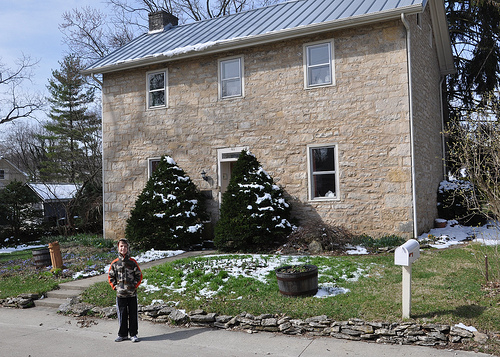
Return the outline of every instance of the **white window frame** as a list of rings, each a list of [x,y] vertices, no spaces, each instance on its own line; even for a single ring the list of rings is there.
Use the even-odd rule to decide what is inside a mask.
[[[166,69],[161,69],[163,70],[151,71],[146,73],[146,102],[147,110],[151,110],[163,108],[167,108],[168,106],[168,70]],[[163,74],[165,79],[164,82],[164,88],[150,90],[150,76],[155,75],[157,74]],[[162,105],[151,106],[150,99],[150,93],[153,91],[164,91],[165,103]]]
[[[303,59],[304,81],[304,89],[310,89],[322,87],[333,86],[335,85],[335,77],[334,54],[334,40],[330,38],[330,40],[307,43],[303,45]],[[310,84],[309,71],[310,67],[309,62],[309,48],[314,47],[318,47],[322,45],[327,45],[329,48],[329,53],[330,57],[329,62],[322,63],[321,65],[329,64],[330,72],[330,82],[317,84]]]
[[[330,143],[326,144],[311,144],[307,146],[307,156],[308,178],[308,196],[310,201],[336,201],[340,200],[339,174],[338,145],[337,143]],[[314,177],[317,173],[313,172],[312,151],[315,149],[320,149],[323,148],[332,148],[334,151],[334,171],[322,171],[321,174],[335,174],[335,188],[334,197],[314,197],[314,191],[313,187],[314,183]]]
[[[148,158],[148,179],[151,178],[153,171],[152,166],[153,168],[153,162],[159,162],[161,161],[161,157],[154,157],[152,158]]]
[[[243,56],[235,56],[233,57],[224,58],[218,60],[218,87],[219,99],[223,100],[227,99],[240,98],[244,97],[244,60]],[[227,78],[222,78],[222,64],[232,61],[236,60],[240,61],[239,62],[239,68],[240,70],[239,77]],[[223,82],[229,80],[233,80],[237,78],[240,80],[240,93],[236,95],[223,96]]]

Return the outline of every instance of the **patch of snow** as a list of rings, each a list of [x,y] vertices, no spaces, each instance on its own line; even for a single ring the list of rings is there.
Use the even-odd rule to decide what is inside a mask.
[[[471,332],[475,332],[478,330],[475,327],[471,326],[467,326],[462,323],[458,323],[460,324],[456,324],[455,327],[461,328],[467,330]]]
[[[29,245],[23,244],[15,247],[5,248],[1,248],[0,250],[0,254],[3,253],[10,253],[29,249],[46,248],[49,246],[45,245]]]
[[[486,225],[477,227],[463,226],[454,221],[448,221],[446,228],[434,228],[418,237],[419,242],[425,241],[429,239],[435,240],[429,244],[432,248],[443,249],[455,245],[462,244],[466,241],[472,241],[484,244],[485,245],[496,245],[500,244],[500,237],[499,222],[489,222]]]
[[[348,246],[347,249],[349,249],[345,252],[350,255],[362,255],[369,254],[369,253],[365,247],[359,246],[354,247],[352,246]]]

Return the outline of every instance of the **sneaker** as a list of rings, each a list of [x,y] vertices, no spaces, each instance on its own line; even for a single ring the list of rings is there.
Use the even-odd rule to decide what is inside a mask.
[[[125,340],[125,338],[120,336],[118,336],[115,340],[115,342],[121,342]]]
[[[129,339],[133,342],[139,342],[140,340],[137,336],[133,336]]]

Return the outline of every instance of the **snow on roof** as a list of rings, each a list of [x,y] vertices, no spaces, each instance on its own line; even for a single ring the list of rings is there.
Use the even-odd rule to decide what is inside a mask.
[[[360,24],[400,18],[401,14],[414,14],[422,12],[426,6],[428,0],[295,0],[225,16],[167,28],[162,31],[154,31],[144,34],[93,64],[84,71],[85,74],[102,73],[167,61],[173,59],[183,58],[203,53],[212,53],[316,33]],[[451,55],[451,47],[449,43],[448,27],[444,13],[444,7],[441,3],[437,17],[441,23],[440,31],[444,31],[448,41],[443,42],[445,49]],[[434,3],[430,10],[435,12],[440,0],[429,0]]]
[[[68,200],[73,198],[78,190],[80,186],[73,184],[60,184],[38,183],[28,183],[28,186],[32,188],[35,193],[44,201],[57,200]]]

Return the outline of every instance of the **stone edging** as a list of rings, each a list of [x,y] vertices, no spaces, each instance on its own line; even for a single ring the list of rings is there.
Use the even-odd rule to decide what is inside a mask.
[[[486,334],[470,331],[459,327],[440,324],[419,324],[412,322],[391,323],[377,322],[368,322],[358,319],[351,319],[347,321],[334,321],[325,315],[313,317],[303,320],[269,314],[264,314],[257,316],[246,313],[242,313],[236,316],[219,315],[215,313],[207,313],[202,310],[196,310],[187,314],[174,308],[160,305],[141,307],[140,312],[141,319],[154,322],[169,323],[176,325],[182,325],[245,330],[249,332],[256,332],[260,331],[277,332],[290,335],[330,336],[336,338],[361,341],[361,340],[372,341],[379,343],[398,344],[411,344],[423,346],[446,346],[450,344],[466,343],[473,339],[477,342],[486,342],[488,338]]]
[[[463,328],[443,324],[406,322],[393,323],[381,322],[367,322],[360,319],[351,319],[347,321],[335,321],[324,315],[312,317],[305,320],[270,314],[264,314],[256,316],[244,312],[236,316],[220,315],[199,310],[188,313],[178,309],[164,305],[150,305],[148,306],[139,306],[139,315],[142,320],[179,326],[193,326],[239,330],[244,330],[250,333],[262,331],[281,333],[291,335],[327,336],[342,339],[392,344],[410,344],[424,346],[446,346],[471,342],[473,338],[476,343],[483,344],[487,342],[489,336],[480,332],[472,332]],[[77,316],[94,315],[109,318],[116,317],[116,307],[101,308],[79,302],[79,298],[72,298],[60,306],[58,312]],[[0,301],[1,305],[8,307],[24,308],[33,306],[33,298],[39,298],[30,294],[30,296],[20,296],[16,298]]]

